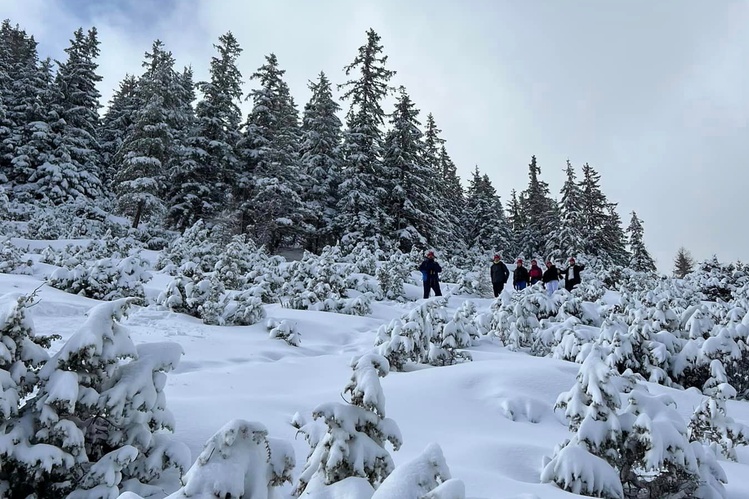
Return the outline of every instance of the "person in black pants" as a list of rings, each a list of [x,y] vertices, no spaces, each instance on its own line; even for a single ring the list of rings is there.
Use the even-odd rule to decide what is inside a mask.
[[[442,296],[439,283],[439,274],[442,270],[440,265],[435,260],[435,256],[433,251],[429,251],[426,255],[426,257],[418,269],[422,272],[424,291],[424,299],[429,298],[430,294],[430,290],[434,290],[436,296]]]
[[[570,257],[568,266],[563,272],[565,279],[565,286],[566,290],[571,292],[573,288],[577,285],[581,283],[581,272],[585,269],[585,265],[580,264],[576,264],[576,261],[574,257]]]
[[[494,254],[493,261],[490,272],[494,295],[495,299],[502,292],[505,284],[508,281],[510,273],[506,265],[501,260],[500,254]]]

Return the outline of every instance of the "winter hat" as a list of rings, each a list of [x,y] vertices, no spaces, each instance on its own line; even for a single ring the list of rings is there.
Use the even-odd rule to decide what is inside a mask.
[[[576,261],[574,257],[570,257],[569,260],[570,263],[575,263],[575,261]]]
[[[496,254],[493,256],[493,260],[497,260],[501,259],[500,255]]]
[[[522,264],[523,262],[523,260],[521,259],[517,259],[517,263],[516,261],[517,264]]]
[[[533,265],[537,265],[537,261],[538,260],[534,259],[532,261],[531,259],[531,264]]]
[[[435,255],[434,251],[431,251],[431,250],[427,252],[426,256],[429,257],[434,257]]]

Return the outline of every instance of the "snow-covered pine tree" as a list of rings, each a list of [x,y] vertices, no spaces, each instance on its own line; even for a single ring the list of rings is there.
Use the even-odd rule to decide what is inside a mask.
[[[119,84],[119,88],[113,94],[106,111],[100,122],[100,127],[98,133],[102,163],[101,174],[101,180],[103,185],[108,187],[111,183],[115,176],[114,163],[115,156],[127,136],[132,133],[136,123],[138,110],[142,107],[141,97],[137,90],[139,82],[136,76],[127,74]]]
[[[157,39],[152,46],[151,52],[146,53],[143,65],[147,70],[139,79],[138,94],[143,103],[136,116],[136,124],[119,149],[114,159],[115,170],[114,187],[119,211],[132,217],[132,227],[137,228],[143,217],[158,217],[165,212],[164,196],[166,176],[173,161],[177,160],[177,140],[190,118],[184,115],[185,89],[183,85],[184,81],[174,68],[174,59],[170,51],[165,50],[164,43]]]
[[[512,244],[512,232],[504,214],[504,210],[500,199],[488,176],[480,174],[478,167],[475,167],[467,192],[464,210],[462,216],[462,224],[468,246],[475,249],[484,254],[492,254],[497,251],[506,252]]]
[[[122,319],[131,300],[123,299],[94,306],[84,324],[40,370],[38,389],[20,410],[18,419],[4,436],[15,444],[1,447],[9,449],[3,463],[3,471],[12,474],[14,491],[21,497],[33,492],[39,497],[64,497],[73,491],[73,497],[111,497],[118,494],[119,485],[150,496],[155,490],[149,486],[159,484],[172,473],[181,474],[189,464],[189,451],[185,445],[173,441],[161,430],[173,430],[174,420],[167,408],[163,390],[166,374],[176,366],[182,353],[181,347],[173,343],[152,343],[135,347],[128,332],[118,321]],[[108,474],[108,492],[104,495],[100,478]],[[90,495],[82,494],[82,490],[93,490]]]
[[[617,203],[607,203],[606,210],[607,215],[605,219],[602,231],[603,241],[602,251],[601,255],[604,261],[609,262],[613,265],[622,267],[626,267],[631,260],[631,256],[626,247],[627,239],[625,232],[622,225],[622,221],[617,211]]]
[[[360,76],[338,87],[347,89],[341,98],[351,101],[346,118],[346,127],[343,146],[344,162],[343,176],[338,193],[338,216],[336,224],[344,247],[353,248],[358,241],[369,240],[375,241],[383,248],[388,246],[380,232],[390,224],[385,202],[388,192],[382,165],[382,130],[385,114],[381,106],[384,99],[392,90],[388,83],[396,72],[386,68],[387,56],[382,55],[383,47],[380,42],[381,37],[371,28],[367,33],[367,43],[359,48],[357,56],[345,69],[347,77],[353,71],[358,71]]]
[[[184,486],[165,499],[202,499],[215,498],[270,499],[277,497],[273,489],[291,481],[291,473],[295,466],[294,450],[286,441],[270,437],[265,426],[259,423],[236,419],[228,422],[206,442],[203,450],[184,478]]]
[[[8,179],[8,194],[13,198],[21,198],[28,200],[34,197],[33,189],[29,188],[27,184],[37,165],[42,163],[52,151],[46,132],[48,128],[46,121],[49,108],[49,90],[51,83],[51,61],[39,61],[36,41],[18,26],[13,26],[7,18],[0,27],[0,97],[5,109],[4,127],[8,129],[6,137],[0,145],[0,174]]]
[[[519,245],[520,237],[526,222],[523,215],[517,193],[515,189],[512,189],[509,202],[506,211],[506,218],[511,231],[512,238],[509,252],[511,260],[516,256],[521,256]]]
[[[304,109],[302,124],[302,133],[300,141],[300,159],[307,183],[303,190],[303,199],[307,206],[311,231],[307,239],[306,248],[314,253],[319,252],[324,246],[334,243],[337,238],[335,229],[337,190],[340,183],[342,166],[341,141],[341,121],[336,114],[342,108],[333,98],[331,84],[324,72],[320,72],[317,80],[308,84],[312,94]]]
[[[749,428],[733,420],[727,413],[727,406],[726,401],[736,397],[736,390],[727,382],[727,378],[721,362],[716,359],[711,362],[710,367],[714,383],[707,389],[703,390],[707,396],[694,411],[688,427],[690,441],[698,441],[710,447],[717,457],[722,456],[733,461],[737,461],[736,447],[740,445],[749,445]]]
[[[608,202],[600,187],[600,174],[592,167],[586,162],[582,168],[582,178],[579,183],[581,195],[582,193],[580,211],[582,226],[586,228],[588,236],[586,239],[585,249],[585,253],[592,256],[601,256],[604,245],[604,240],[603,229],[606,222],[607,214],[607,206]]]
[[[168,218],[174,227],[183,231],[200,219],[208,221],[215,218],[227,201],[227,190],[239,167],[235,149],[240,137],[239,128],[241,117],[239,102],[242,96],[242,75],[235,64],[242,50],[231,31],[219,37],[219,44],[213,44],[219,55],[212,57],[210,65],[210,81],[197,83],[197,87],[204,97],[196,105],[196,119],[186,138],[183,159],[171,171]]]
[[[238,144],[242,171],[237,180],[236,200],[242,231],[247,230],[256,242],[273,251],[283,244],[290,244],[307,233],[304,220],[308,219],[301,196],[304,181],[299,161],[299,145],[300,133],[297,110],[283,77],[285,70],[280,69],[277,57],[272,53],[265,57],[266,61],[251,77],[260,81],[260,88],[251,92],[253,107],[244,126],[243,135]]]
[[[401,87],[399,96],[394,111],[391,115],[391,128],[384,139],[382,165],[387,183],[386,210],[390,216],[390,224],[387,229],[390,238],[402,252],[410,252],[413,247],[423,249],[430,245],[443,244],[447,241],[444,230],[430,212],[435,208],[434,191],[434,176],[423,162],[423,144],[421,140],[423,134],[419,128],[418,112],[405,89]]]
[[[549,196],[549,189],[548,184],[540,179],[541,169],[538,165],[536,157],[532,155],[529,167],[529,181],[527,189],[520,194],[519,202],[525,223],[519,235],[519,253],[525,255],[529,258],[536,256],[542,256],[545,251],[545,245],[550,233],[558,228],[559,224],[557,219],[556,204]]]
[[[694,270],[695,262],[688,250],[682,246],[677,252],[674,262],[674,270],[673,272],[675,277],[682,279]]]
[[[465,237],[460,215],[463,211],[465,207],[465,193],[460,178],[457,174],[457,168],[447,152],[446,148],[443,144],[439,152],[438,175],[440,186],[443,193],[443,200],[441,204],[441,211],[447,218],[449,237],[448,242],[456,251],[460,251],[460,247],[465,247]]]
[[[433,443],[428,445],[424,451],[415,458],[397,467],[373,494],[371,499],[388,499],[396,497],[400,499],[465,499],[465,486],[461,480],[451,478],[451,474],[443,454],[442,450],[438,444]]]
[[[585,227],[581,216],[582,194],[576,180],[575,171],[568,159],[565,171],[566,179],[561,191],[561,200],[559,204],[561,215],[560,226],[555,230],[550,231],[546,246],[546,253],[554,262],[563,262],[570,256],[578,257],[584,254],[585,244]]]
[[[96,72],[98,65],[95,61],[100,52],[98,36],[96,28],[92,28],[86,33],[80,28],[75,31],[69,47],[65,49],[68,57],[65,62],[59,63],[54,83],[56,102],[54,102],[60,120],[58,146],[59,151],[56,155],[66,157],[66,163],[60,163],[60,169],[46,170],[46,177],[38,177],[39,189],[64,189],[60,184],[67,185],[67,190],[78,192],[65,195],[62,200],[78,197],[80,195],[91,200],[99,198],[103,192],[100,165],[101,161],[100,146],[98,139],[100,96],[97,85],[103,78]]]
[[[643,272],[656,272],[655,262],[648,252],[643,240],[644,231],[641,220],[637,216],[636,212],[632,211],[631,216],[631,220],[627,231],[629,235],[629,249],[631,256],[629,267],[636,271]]]
[[[395,451],[401,447],[402,439],[398,425],[385,415],[385,398],[379,379],[389,374],[389,363],[383,356],[370,353],[352,359],[350,364],[354,371],[350,382],[346,386],[343,392],[349,395],[348,404],[333,402],[321,404],[313,412],[313,418],[324,422],[328,431],[320,435],[313,423],[298,428],[308,440],[311,450],[295,490],[295,495],[313,491],[340,481],[348,477],[364,477],[376,489],[394,469],[393,461],[384,444],[389,441]]]

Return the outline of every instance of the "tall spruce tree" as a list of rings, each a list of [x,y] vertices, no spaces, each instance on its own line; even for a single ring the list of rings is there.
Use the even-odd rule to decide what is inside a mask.
[[[580,182],[580,190],[582,194],[581,209],[581,221],[587,232],[585,248],[585,253],[589,255],[599,257],[605,255],[604,230],[607,219],[607,200],[600,187],[600,176],[596,170],[587,163],[582,168],[583,177]]]
[[[212,220],[226,204],[228,187],[238,168],[238,161],[235,150],[240,137],[239,127],[241,120],[240,100],[242,96],[242,75],[235,64],[242,50],[232,32],[219,36],[219,44],[213,44],[219,55],[212,57],[210,65],[210,81],[197,83],[197,87],[203,97],[196,106],[196,121],[186,138],[182,161],[174,167],[171,173],[168,219],[171,225],[182,231],[191,226],[199,219]]]
[[[106,112],[102,118],[98,134],[99,138],[102,166],[101,171],[102,184],[106,187],[110,185],[114,178],[115,172],[114,158],[128,135],[132,133],[136,123],[138,110],[142,107],[141,97],[138,92],[138,78],[133,75],[126,75],[124,79],[120,82],[119,87],[113,94]]]
[[[18,26],[12,26],[9,20],[5,20],[0,27],[0,99],[5,109],[5,116],[2,127],[6,128],[4,141],[0,144],[0,171],[8,180],[9,194],[17,199],[26,200],[34,199],[35,193],[29,182],[37,167],[45,162],[54,149],[53,138],[48,123],[51,104],[52,65],[50,60],[40,61],[37,50],[37,42]]]
[[[541,170],[534,155],[529,166],[529,183],[527,189],[521,194],[519,202],[525,223],[517,234],[519,239],[519,251],[529,257],[540,256],[545,252],[545,245],[551,231],[557,228],[556,216],[554,202],[549,196],[549,189],[548,184],[540,179]]]
[[[484,253],[493,253],[499,251],[506,254],[511,247],[511,232],[509,224],[505,216],[501,201],[487,174],[480,174],[478,167],[475,167],[467,192],[466,201],[462,222],[466,233],[466,241],[469,247]]]
[[[627,238],[622,225],[622,221],[617,211],[617,203],[607,203],[606,208],[607,215],[604,221],[601,233],[602,241],[602,246],[601,257],[604,262],[609,264],[623,267],[629,265],[631,256],[627,249]]]
[[[655,262],[645,247],[643,239],[644,233],[642,222],[637,216],[635,211],[632,211],[631,218],[629,226],[627,230],[629,237],[629,246],[631,255],[630,266],[633,270],[643,272],[656,272]]]
[[[683,278],[694,270],[695,262],[688,250],[682,246],[677,252],[674,262],[674,276],[678,278]]]
[[[447,218],[448,242],[456,251],[461,251],[461,247],[464,243],[465,237],[460,215],[463,211],[465,207],[465,193],[460,178],[457,173],[457,167],[449,155],[444,145],[442,145],[439,152],[438,173],[438,177],[441,183],[441,190],[443,194],[442,200],[437,202],[441,203],[442,210],[442,214]]]
[[[246,228],[257,242],[266,245],[272,252],[285,243],[290,245],[310,231],[303,221],[308,219],[301,196],[301,191],[304,184],[299,158],[300,129],[298,123],[298,112],[283,77],[285,71],[280,68],[275,54],[270,54],[263,65],[251,76],[260,82],[260,88],[252,91],[253,108],[247,119],[238,147],[244,170],[239,178],[237,199],[242,228]]]
[[[309,84],[312,95],[305,107],[302,125],[302,135],[300,147],[301,163],[308,182],[304,190],[304,200],[307,205],[310,218],[308,222],[313,228],[306,245],[308,250],[317,252],[326,245],[334,243],[338,236],[335,230],[337,191],[340,180],[342,164],[341,145],[341,133],[342,123],[336,114],[340,109],[339,104],[333,99],[331,83],[322,71],[317,80]]]
[[[137,114],[135,127],[125,139],[115,157],[115,169],[114,188],[119,211],[133,218],[132,226],[137,228],[143,217],[157,217],[163,215],[166,209],[164,201],[167,175],[172,164],[179,155],[178,141],[189,121],[185,106],[188,93],[184,87],[185,77],[174,70],[174,59],[170,51],[165,50],[164,43],[157,39],[145,57],[144,66],[146,70],[139,80],[138,93],[143,105]]]
[[[569,256],[578,256],[584,253],[585,245],[585,235],[581,212],[582,204],[582,194],[576,180],[575,171],[568,159],[565,171],[566,179],[561,191],[561,200],[559,204],[560,215],[560,223],[558,229],[550,232],[546,245],[547,256],[558,263]]]
[[[368,240],[384,244],[381,230],[391,224],[385,206],[388,195],[382,164],[382,130],[385,114],[381,106],[383,100],[392,90],[388,83],[396,72],[386,68],[387,56],[383,55],[383,47],[380,43],[380,36],[371,28],[367,33],[367,43],[360,47],[354,61],[345,68],[346,76],[358,70],[358,78],[349,80],[339,87],[346,90],[342,98],[350,101],[350,107],[346,117],[346,129],[344,133],[344,166],[342,183],[339,188],[338,219],[337,223],[344,245],[351,246],[359,241]]]
[[[65,144],[66,154],[70,154],[70,174],[80,178],[81,187],[85,189],[84,194],[91,198],[98,197],[102,195],[100,144],[98,140],[100,95],[96,85],[103,79],[96,71],[98,67],[96,60],[100,53],[98,36],[96,28],[92,28],[86,33],[80,28],[75,31],[69,47],[64,50],[68,55],[67,60],[59,65],[55,81],[59,110],[59,117],[64,121],[60,135],[60,143]]]
[[[389,182],[388,188],[387,209],[393,223],[389,228],[390,239],[395,241],[401,251],[409,253],[414,246],[423,250],[428,244],[436,245],[437,241],[444,242],[444,227],[440,226],[430,214],[430,209],[433,204],[431,185],[434,181],[424,161],[422,133],[419,127],[418,112],[405,89],[401,87],[400,94],[390,121],[392,127],[385,138],[382,165]]]

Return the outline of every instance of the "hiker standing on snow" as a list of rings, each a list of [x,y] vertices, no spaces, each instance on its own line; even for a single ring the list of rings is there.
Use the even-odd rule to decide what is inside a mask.
[[[527,269],[523,265],[523,259],[518,259],[516,263],[516,267],[513,273],[513,285],[516,290],[523,290],[527,286],[529,278],[529,274]]]
[[[428,251],[424,260],[420,265],[419,269],[422,273],[423,278],[424,298],[429,298],[430,294],[430,290],[434,290],[436,296],[442,296],[439,283],[439,274],[442,270],[440,265],[435,260],[435,254],[432,250]]]
[[[550,297],[558,289],[559,281],[561,274],[558,268],[548,259],[545,264],[547,268],[543,274],[542,279],[547,291],[547,293]]]
[[[491,267],[490,273],[493,290],[495,299],[502,292],[505,284],[509,278],[509,271],[506,265],[501,260],[501,255],[495,254],[493,258],[493,263]]]
[[[570,257],[568,267],[563,271],[565,278],[565,289],[571,292],[573,288],[577,285],[581,283],[581,272],[584,270],[585,266],[581,264],[576,264],[576,261],[574,257]]]
[[[542,269],[539,267],[536,259],[531,259],[531,266],[528,272],[530,280],[530,284],[533,285],[540,281],[542,279],[543,273]]]

